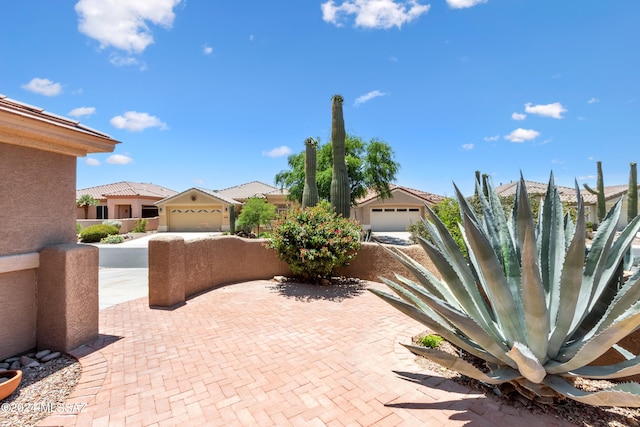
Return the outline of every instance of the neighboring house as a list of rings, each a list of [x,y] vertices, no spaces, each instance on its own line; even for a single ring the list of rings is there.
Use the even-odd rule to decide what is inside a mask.
[[[0,95],[0,196],[0,316],[0,360],[35,348],[68,351],[98,336],[98,249],[92,245],[77,245],[75,200],[77,157],[99,152],[112,152],[117,141],[105,134],[82,125],[76,121],[49,113],[40,108],[21,103]]]
[[[375,192],[371,191],[366,195],[356,201],[356,207],[351,208],[351,217],[359,221],[364,228],[369,228],[373,231],[405,231],[410,224],[421,220],[425,215],[425,204],[432,206],[443,200],[442,196],[406,187],[391,184],[391,198],[381,199]]]
[[[279,211],[287,208],[292,204],[286,199],[288,192],[258,181],[247,183],[221,190],[210,190],[199,188],[192,188],[155,203],[159,212],[159,222],[158,231],[230,231],[230,211],[233,207],[236,219],[241,211],[243,203],[248,199],[254,197],[266,198],[267,202],[276,205]]]
[[[605,193],[606,209],[607,213],[611,208],[621,197],[625,197],[622,205],[620,218],[618,226],[621,228],[627,225],[627,202],[626,195],[628,191],[628,185],[619,185],[615,186],[604,186]],[[584,202],[585,214],[585,220],[598,224],[597,211],[597,196],[589,192],[582,186],[579,190]],[[570,206],[576,206],[576,193],[575,188],[559,186],[556,185],[561,201],[565,202]],[[530,181],[524,181],[529,195],[536,195],[543,199],[547,189],[548,184]],[[499,196],[514,196],[516,191],[517,181],[498,186],[495,190]]]
[[[83,195],[88,194],[98,201],[98,205],[89,207],[87,219],[116,219],[139,218],[153,218],[158,216],[158,208],[155,203],[166,198],[176,195],[176,191],[154,184],[123,181],[121,182],[76,190],[76,201]],[[84,207],[77,207],[77,219],[85,219],[85,211]]]

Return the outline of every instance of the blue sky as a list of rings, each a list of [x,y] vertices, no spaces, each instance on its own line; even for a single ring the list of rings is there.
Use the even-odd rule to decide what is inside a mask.
[[[630,161],[640,161],[638,130],[640,110],[640,1],[624,0],[614,2],[530,0],[458,0],[398,1],[386,0],[282,1],[109,0],[49,1],[25,0],[1,3],[3,22],[0,32],[0,94],[80,121],[121,141],[112,154],[93,154],[77,161],[77,187],[82,188],[125,180],[154,183],[180,191],[194,186],[219,189],[257,179],[273,185],[275,173],[287,168],[287,154],[302,151],[307,136],[330,140],[331,95],[343,94],[346,131],[366,139],[378,138],[391,145],[401,166],[397,184],[450,196],[455,181],[467,195],[472,193],[475,169],[491,175],[496,185],[517,179],[521,169],[528,180],[546,182],[551,171],[560,185],[595,184],[596,161],[603,161],[605,185],[627,184]]]

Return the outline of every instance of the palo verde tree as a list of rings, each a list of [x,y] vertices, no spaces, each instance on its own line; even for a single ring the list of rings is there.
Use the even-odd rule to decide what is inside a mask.
[[[265,198],[254,197],[248,199],[243,206],[235,224],[238,229],[248,229],[253,230],[255,227],[257,230],[256,235],[260,235],[260,226],[265,226],[276,217],[276,206],[268,203]]]
[[[76,206],[84,208],[84,218],[88,220],[88,211],[90,206],[97,206],[100,202],[94,198],[90,195],[89,194],[85,194],[80,197],[80,198],[76,200]]]
[[[377,138],[366,141],[360,137],[352,134],[347,134],[345,140],[345,157],[351,192],[350,202],[351,206],[355,205],[354,201],[366,195],[368,189],[372,189],[383,198],[391,198],[390,183],[394,182],[400,166],[395,160],[395,153],[389,144]],[[289,199],[301,203],[305,182],[305,172],[304,168],[305,156],[305,150],[297,154],[290,155],[288,159],[288,169],[278,173],[275,178],[276,185],[289,189]],[[328,201],[330,197],[330,189],[332,174],[332,145],[328,142],[317,146],[317,165],[316,180],[319,198]]]

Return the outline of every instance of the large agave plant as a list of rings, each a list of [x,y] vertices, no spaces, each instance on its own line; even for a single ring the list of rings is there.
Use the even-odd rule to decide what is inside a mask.
[[[468,259],[464,256],[443,224],[433,212],[427,208],[430,220],[425,222],[432,241],[422,239],[421,244],[439,274],[432,273],[400,251],[391,251],[414,275],[418,282],[396,274],[397,281],[382,279],[396,295],[374,290],[373,292],[399,310],[433,330],[458,347],[486,362],[487,369],[482,370],[459,358],[439,350],[406,345],[409,350],[468,376],[489,384],[511,383],[524,396],[550,403],[563,396],[591,405],[640,407],[640,383],[622,383],[607,389],[590,393],[574,387],[570,378],[612,379],[640,373],[640,358],[615,344],[640,326],[640,274],[636,273],[624,282],[621,262],[640,226],[640,216],[633,219],[618,238],[614,240],[622,202],[616,204],[601,223],[590,248],[586,249],[584,209],[577,185],[577,221],[564,214],[552,174],[536,226],[532,215],[523,178],[519,182],[514,208],[508,219],[494,190],[490,185],[487,197],[479,190],[482,209],[481,217],[477,216],[456,186],[463,221],[460,226],[468,249]],[[596,359],[613,347],[628,360],[608,366],[588,366]]]

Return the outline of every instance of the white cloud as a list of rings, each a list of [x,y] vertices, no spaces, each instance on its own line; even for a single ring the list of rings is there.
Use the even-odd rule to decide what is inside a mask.
[[[588,104],[592,104],[600,102],[601,101],[597,98],[593,97],[587,101]]]
[[[148,128],[156,127],[162,130],[168,129],[167,125],[159,119],[146,113],[142,113],[134,111],[129,111],[120,116],[115,116],[110,121],[111,125],[119,129],[123,129],[134,132],[142,131]]]
[[[116,53],[112,53],[109,57],[109,62],[114,65],[118,67],[131,66],[139,64],[138,59],[130,55],[124,56]],[[144,68],[144,65],[141,67]]]
[[[357,106],[361,104],[365,103],[374,98],[387,95],[387,93],[382,92],[378,90],[375,90],[368,93],[357,98],[354,103],[354,106]]]
[[[421,15],[429,11],[431,5],[421,5],[415,0],[400,1],[396,0],[344,0],[341,5],[337,6],[333,0],[330,0],[321,4],[322,13],[324,21],[335,25],[341,27],[343,18],[348,15],[355,15],[355,26],[358,27],[380,29],[388,29],[394,26],[400,28],[404,24],[412,21],[416,19]]]
[[[500,136],[501,135],[496,135],[494,136],[488,137],[484,137],[483,140],[488,142],[495,141],[499,140]]]
[[[488,0],[447,0],[447,4],[452,8],[455,9],[467,8],[475,6],[482,3],[486,3]]]
[[[132,162],[133,160],[132,158],[127,156],[118,154],[114,154],[114,155],[109,156],[106,161],[107,163],[114,164],[124,165]]]
[[[541,105],[533,105],[530,103],[525,104],[525,112],[532,114],[536,114],[545,117],[550,117],[558,119],[562,119],[562,113],[568,111],[558,102],[554,102],[556,103]]]
[[[134,53],[141,53],[148,46],[154,42],[148,23],[168,28],[172,26],[175,16],[173,9],[182,0],[79,0],[74,7],[79,18],[79,31],[99,42],[101,49],[111,46],[118,49]]]
[[[203,54],[205,55],[209,55],[213,52],[213,48],[207,45],[204,45],[203,48]]]
[[[86,161],[85,159],[85,164],[89,166],[98,166],[101,164],[99,160],[96,159],[91,157],[87,157]]]
[[[58,95],[62,93],[62,87],[60,83],[55,83],[48,79],[37,78],[33,78],[29,83],[22,85],[23,89],[39,94],[47,96],[54,96]]]
[[[75,108],[68,113],[69,116],[76,117],[89,116],[95,113],[96,110],[95,107],[77,107],[79,108]]]
[[[512,117],[513,120],[520,121],[525,120],[526,116],[526,114],[518,113],[514,112],[511,117]]]
[[[273,158],[286,156],[292,153],[292,151],[289,147],[285,146],[281,146],[268,151],[264,151],[261,153],[265,156],[271,157]]]
[[[472,150],[474,148],[474,144],[470,143],[471,144],[463,144],[462,146],[463,150],[468,151]]]
[[[534,130],[518,128],[509,134],[504,137],[505,139],[510,141],[519,143],[534,139],[540,135],[540,133]]]

